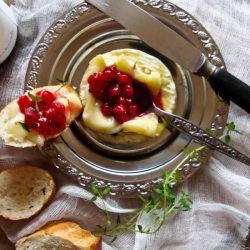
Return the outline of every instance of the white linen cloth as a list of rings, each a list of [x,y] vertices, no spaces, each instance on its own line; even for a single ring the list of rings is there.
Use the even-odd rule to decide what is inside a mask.
[[[248,233],[248,226],[250,226],[250,167],[244,165],[215,152],[209,163],[183,185],[185,189],[193,199],[192,211],[178,213],[162,226],[159,232],[153,235],[136,234],[128,232],[121,234],[112,245],[104,237],[103,250],[119,249],[150,250],[162,249],[167,250],[197,249],[218,250],[238,249],[242,247]],[[214,38],[222,53],[229,71],[247,83],[250,84],[250,0],[245,0],[172,0],[172,2],[186,10],[200,21]],[[0,87],[1,107],[23,93],[24,79],[28,61],[35,46],[47,28],[64,13],[82,1],[78,0],[53,0],[49,1],[43,0],[16,0],[11,7],[18,19],[19,35],[16,46],[10,57],[0,67]],[[101,220],[100,209],[85,200],[90,198],[91,194],[75,184],[56,170],[51,167],[50,168],[58,183],[58,190],[54,200],[40,213],[32,219],[18,222],[10,222],[1,218],[0,226],[6,234],[10,241],[14,242],[21,237],[32,232],[52,220],[63,219],[76,221],[83,227],[90,230]],[[243,132],[243,136],[235,134],[232,145],[250,156],[250,115],[231,103],[229,117],[229,121],[235,121],[238,129]],[[108,209],[116,213],[125,213],[130,211],[128,201],[114,200],[109,199],[107,203]],[[2,146],[0,157],[0,167],[7,167],[2,162],[9,151],[13,152],[13,149]],[[16,150],[15,155],[29,156],[34,154],[27,150],[20,152]],[[1,240],[0,249],[11,249],[11,245],[3,246],[6,240]],[[97,205],[101,207],[101,203],[97,201]],[[11,159],[9,165],[14,165]]]

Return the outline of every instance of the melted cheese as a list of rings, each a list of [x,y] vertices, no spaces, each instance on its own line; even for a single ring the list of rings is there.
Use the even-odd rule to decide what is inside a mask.
[[[88,84],[87,80],[89,76],[96,72],[103,71],[106,66],[115,65],[119,71],[123,72],[129,75],[134,79],[145,84],[151,92],[153,96],[157,96],[160,91],[162,91],[162,101],[164,110],[172,113],[175,107],[176,93],[175,85],[170,72],[166,66],[161,61],[156,58],[138,50],[128,49],[122,49],[120,50],[116,50],[97,56],[91,60],[83,78],[80,88],[80,95],[84,106],[83,120],[86,125],[93,130],[101,133],[112,134],[120,131],[127,132],[131,132],[151,137],[158,136],[166,127],[166,123],[159,123],[157,115],[153,113],[137,117],[122,124],[117,123],[113,117],[105,117],[102,113],[100,107],[100,103],[88,90]]]
[[[88,100],[84,109],[83,116],[85,123],[88,127],[92,128],[94,127],[97,131],[110,134],[116,133],[120,131],[122,126],[120,124],[120,127],[114,118],[115,117],[110,117],[108,118],[103,115],[101,111],[100,103],[96,101],[96,99],[92,94],[88,92],[87,100]]]

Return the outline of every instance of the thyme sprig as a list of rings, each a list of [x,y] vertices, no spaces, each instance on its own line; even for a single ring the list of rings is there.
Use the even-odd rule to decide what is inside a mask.
[[[25,131],[30,132],[29,128],[27,126],[24,122],[20,121],[17,121],[16,124],[20,124]]]
[[[43,101],[41,97],[39,96],[34,95],[30,92],[28,92],[28,95],[31,100],[34,101],[35,105],[35,109],[38,114],[39,112],[39,110],[38,103]]]
[[[221,139],[223,139],[226,144],[229,144],[230,143],[232,139],[231,135],[233,134],[231,133],[235,133],[242,134],[241,132],[236,129],[236,126],[234,122],[228,122],[230,123],[226,123],[225,129],[226,129],[224,133],[220,138]],[[215,128],[209,128],[205,130],[209,133],[209,134],[214,135],[214,134],[216,130]]]
[[[57,92],[67,85],[68,83],[65,81],[57,78],[56,80],[62,85],[54,92]]]
[[[151,194],[147,196],[140,195],[139,197],[142,203],[141,206],[132,213],[122,217],[118,215],[116,219],[116,224],[112,221],[108,211],[104,209],[105,225],[97,225],[97,229],[94,233],[112,237],[111,243],[117,238],[117,233],[125,231],[140,232],[140,233],[151,234],[157,232],[173,213],[179,211],[189,211],[191,208],[192,201],[191,197],[182,190],[175,190],[174,185],[181,179],[180,169],[183,164],[193,153],[192,151],[171,171],[162,171],[162,181],[154,187]],[[92,184],[91,189],[94,195],[90,201],[95,201],[98,197],[103,200],[108,193],[110,189],[106,188],[99,188],[96,184]],[[152,217],[153,223],[151,221],[150,225],[143,226],[137,222],[148,216]],[[202,149],[195,149],[198,151]],[[104,201],[103,202],[104,208],[105,206]]]
[[[174,186],[181,178],[181,169],[185,162],[189,160],[201,161],[202,160],[199,153],[205,146],[201,146],[192,150],[187,149],[183,150],[185,156],[181,162],[171,171],[162,171],[162,181],[157,184],[149,195],[145,196],[140,195],[139,198],[141,201],[141,206],[132,213],[123,216],[117,215],[116,220],[112,220],[110,214],[107,210],[104,201],[110,190],[109,186],[100,188],[97,184],[92,184],[91,189],[94,195],[91,200],[93,202],[99,197],[103,202],[104,209],[103,213],[104,217],[104,225],[97,225],[97,230],[92,233],[99,235],[103,235],[111,237],[111,242],[116,240],[119,232],[127,231],[138,232],[146,234],[152,234],[157,232],[161,227],[175,212],[182,211],[187,211],[191,210],[192,201],[191,197],[182,189]],[[231,122],[226,125],[226,130],[220,139],[227,138],[226,141],[230,141],[232,132],[240,133],[233,122]],[[150,218],[150,223],[145,225],[141,225],[140,221],[147,221],[146,218]]]
[[[231,134],[234,133],[242,134],[241,132],[236,129],[236,126],[234,122],[229,122],[231,123],[227,123],[226,126],[226,131],[224,135],[224,140],[226,144],[227,142],[227,144],[231,142]]]

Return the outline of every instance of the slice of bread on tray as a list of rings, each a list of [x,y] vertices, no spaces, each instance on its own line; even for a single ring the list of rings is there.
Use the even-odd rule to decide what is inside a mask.
[[[16,250],[50,250],[54,249],[63,250],[101,250],[101,237],[97,237],[91,234],[92,233],[81,228],[78,224],[71,222],[56,222],[50,224],[46,226],[34,233],[26,237],[21,238],[16,244]]]
[[[40,168],[32,166],[19,166],[12,168],[4,170],[0,173],[0,215],[7,219],[12,220],[17,220],[26,219],[31,217],[39,212],[44,206],[47,202],[51,200],[54,195],[55,191],[55,183],[52,177],[49,172]]]
[[[24,148],[24,147],[37,146],[43,146],[45,141],[51,138],[54,138],[63,133],[82,111],[82,105],[78,93],[69,85],[62,85],[46,86],[31,90],[19,98],[11,102],[0,111],[0,137],[4,140],[6,145]]]

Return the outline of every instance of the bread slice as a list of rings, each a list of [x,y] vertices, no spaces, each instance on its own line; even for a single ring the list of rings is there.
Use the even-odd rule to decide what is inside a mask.
[[[50,224],[41,229],[34,233],[26,237],[21,238],[16,244],[16,250],[49,250],[53,249],[68,250],[101,250],[101,237],[97,237],[91,234],[92,233],[81,228],[78,224],[71,222],[56,222],[51,224]]]
[[[52,176],[46,171],[40,168],[32,166],[17,166],[19,167],[10,168],[1,172],[0,175],[0,215],[8,219],[13,220],[17,220],[26,219],[38,213],[44,206],[53,196],[55,192],[55,183]]]
[[[22,147],[20,148],[35,146],[43,146],[45,141],[51,138],[56,137],[64,131],[58,134],[49,137],[45,137],[34,130],[27,131],[27,130],[23,128],[22,124],[20,124],[24,122],[24,114],[20,110],[16,99],[7,105],[0,113],[0,126],[1,128],[0,133],[0,137],[4,140],[6,145],[17,147]],[[57,85],[53,86],[47,86],[40,88],[35,89],[29,92],[34,95],[37,92],[41,90],[48,90],[53,93],[57,93],[59,97],[55,100],[61,103],[65,106],[66,124],[66,128],[71,124],[82,111],[82,105],[79,97],[77,93],[71,86],[67,85]]]

